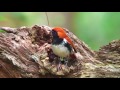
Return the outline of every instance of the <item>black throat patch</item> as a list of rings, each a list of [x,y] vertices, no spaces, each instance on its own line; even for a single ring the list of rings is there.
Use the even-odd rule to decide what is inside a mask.
[[[62,43],[63,39],[61,37],[60,39],[56,31],[54,30],[52,30],[52,34],[53,38],[52,40],[52,44],[57,44],[55,45]]]

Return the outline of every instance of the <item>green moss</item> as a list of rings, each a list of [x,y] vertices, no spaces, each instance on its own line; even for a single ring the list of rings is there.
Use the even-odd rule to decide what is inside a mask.
[[[0,31],[0,32],[5,33],[7,31],[1,30]]]

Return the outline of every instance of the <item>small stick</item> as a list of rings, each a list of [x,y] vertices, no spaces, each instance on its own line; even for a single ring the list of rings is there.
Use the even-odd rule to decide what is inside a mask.
[[[46,11],[45,13],[47,18],[48,25],[49,27],[49,21],[48,16]]]

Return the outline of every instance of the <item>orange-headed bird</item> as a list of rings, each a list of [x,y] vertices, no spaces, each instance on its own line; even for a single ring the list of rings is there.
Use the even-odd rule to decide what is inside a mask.
[[[71,56],[70,55],[75,53],[76,51],[75,47],[72,41],[67,35],[63,28],[59,27],[56,27],[52,29],[52,38],[53,36],[52,41],[52,50],[54,54],[60,57],[60,61],[64,61],[68,59],[65,59]]]

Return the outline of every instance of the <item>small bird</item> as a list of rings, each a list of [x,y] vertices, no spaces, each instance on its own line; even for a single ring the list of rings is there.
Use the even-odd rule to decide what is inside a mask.
[[[60,62],[64,61],[65,62],[66,60],[66,65],[68,61],[67,58],[69,58],[71,54],[75,53],[76,51],[75,47],[72,41],[68,36],[64,30],[64,29],[60,27],[56,27],[52,29],[52,38],[53,36],[52,41],[52,50],[54,54],[60,57]]]

